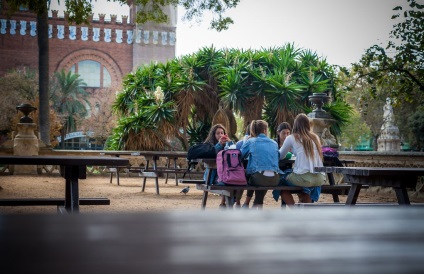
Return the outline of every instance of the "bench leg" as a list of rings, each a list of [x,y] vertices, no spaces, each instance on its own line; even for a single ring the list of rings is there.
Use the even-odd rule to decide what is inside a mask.
[[[112,185],[113,173],[113,172],[110,172],[110,182]]]
[[[329,181],[329,185],[335,185],[335,180],[333,174],[334,173],[327,173],[327,177]],[[332,195],[333,199],[334,202],[336,203],[340,202],[338,194],[333,193]]]
[[[334,204],[335,203],[339,203],[340,202],[338,194],[333,193],[332,195],[333,199]]]
[[[399,205],[410,205],[410,202],[409,197],[407,191],[405,187],[393,187],[393,188],[395,191],[398,201]]]
[[[63,215],[67,215],[68,213],[64,206],[57,206],[57,213]]]
[[[165,174],[165,184],[167,184],[168,179],[169,175],[167,171]],[[170,163],[170,158],[167,158],[166,167],[168,169],[169,169]]]
[[[231,196],[225,196],[225,200],[227,208],[229,209],[233,209],[233,208],[235,201],[235,197],[233,191],[231,191]]]
[[[204,191],[203,193],[202,200],[201,209],[204,210],[205,210],[207,202],[208,195],[208,191]]]
[[[175,173],[175,183],[177,187],[178,185],[178,176],[177,175],[179,174]],[[174,168],[176,171],[177,167],[177,158],[172,159],[174,160]]]
[[[146,183],[146,179],[148,178],[144,177],[143,180],[142,188],[142,192],[144,192]],[[149,167],[149,160],[146,161],[146,165],[145,169],[148,169]]]
[[[157,172],[156,173],[155,182],[156,190],[156,194],[159,195],[159,180]],[[153,168],[156,172],[157,168],[157,164],[156,157],[153,161]]]
[[[79,213],[79,191],[78,186],[79,170],[79,166],[65,166],[65,209],[70,213]]]
[[[119,187],[120,183],[120,177],[119,173],[120,169],[121,168],[117,167],[116,172],[117,184]]]
[[[346,201],[346,205],[355,205],[360,191],[361,189],[361,184],[352,183],[351,189],[350,190],[348,194],[347,200]]]

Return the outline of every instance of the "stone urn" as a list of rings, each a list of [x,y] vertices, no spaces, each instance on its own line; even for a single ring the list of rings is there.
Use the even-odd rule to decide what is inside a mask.
[[[16,107],[17,110],[21,111],[24,115],[24,116],[20,118],[20,123],[33,123],[33,120],[28,115],[32,112],[38,109],[29,104],[25,103],[24,103],[17,106]]]

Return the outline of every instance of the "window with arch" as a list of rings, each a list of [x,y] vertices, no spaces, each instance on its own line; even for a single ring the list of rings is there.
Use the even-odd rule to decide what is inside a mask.
[[[71,68],[71,72],[79,74],[81,79],[87,84],[87,87],[102,88],[106,87],[110,87],[111,83],[111,77],[109,72],[105,66],[100,63],[96,61],[90,60],[84,60],[74,64]]]

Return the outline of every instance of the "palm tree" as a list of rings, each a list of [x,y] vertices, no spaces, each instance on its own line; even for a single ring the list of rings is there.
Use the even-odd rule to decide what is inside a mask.
[[[89,95],[83,87],[87,85],[83,80],[79,78],[79,74],[74,74],[71,72],[67,73],[63,70],[54,74],[53,82],[51,86],[50,100],[51,100],[53,109],[57,112],[62,119],[63,126],[61,132],[61,148],[64,149],[65,140],[64,140],[66,133],[74,131],[77,129],[77,121],[86,117],[91,106],[89,100],[88,102]]]
[[[316,53],[306,50],[296,49],[291,43],[282,47],[260,50],[246,50],[203,48],[199,52],[169,61],[165,64],[152,64],[141,67],[125,79],[123,92],[119,94],[113,108],[122,117],[110,142],[110,149],[165,149],[171,147],[167,139],[174,137],[179,139],[185,149],[188,145],[188,136],[190,136],[190,143],[204,139],[200,134],[206,134],[205,125],[209,125],[216,113],[225,113],[230,123],[230,129],[235,128],[235,113],[243,118],[245,125],[254,119],[265,119],[270,126],[272,136],[277,125],[285,120],[292,123],[297,113],[310,111],[308,96],[316,92],[332,93],[333,101],[325,106],[340,123],[345,117],[342,112],[348,113],[348,106],[337,101],[336,87],[337,79],[332,68],[325,60],[319,58]],[[163,93],[162,100],[156,100],[154,95],[159,86]],[[340,133],[337,122],[332,133]]]

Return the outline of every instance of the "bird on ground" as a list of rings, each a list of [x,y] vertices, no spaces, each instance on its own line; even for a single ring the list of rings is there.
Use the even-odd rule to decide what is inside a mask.
[[[190,186],[188,186],[184,188],[179,192],[182,193],[187,194],[189,192],[190,188]]]

